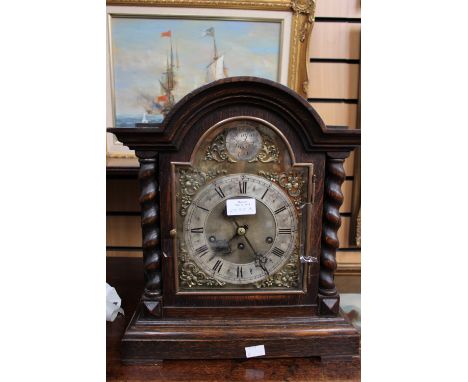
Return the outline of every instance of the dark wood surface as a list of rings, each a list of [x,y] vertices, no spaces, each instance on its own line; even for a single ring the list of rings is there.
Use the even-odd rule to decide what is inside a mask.
[[[120,316],[112,323],[106,323],[107,343],[107,381],[292,381],[360,381],[360,359],[344,362],[337,361],[331,362],[324,362],[316,358],[288,358],[270,359],[254,358],[246,360],[167,360],[152,366],[121,365],[120,359],[119,344],[125,328],[144,288],[143,276],[141,270],[142,264],[138,264],[134,259],[120,258],[109,258],[107,262],[107,282],[116,288],[122,300],[122,304],[127,316]]]

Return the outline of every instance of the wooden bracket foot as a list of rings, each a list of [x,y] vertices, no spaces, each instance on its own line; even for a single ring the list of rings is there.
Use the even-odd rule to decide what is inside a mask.
[[[339,305],[340,299],[339,295],[329,296],[320,295],[318,296],[319,306],[319,315],[322,316],[337,316],[339,312]]]
[[[158,300],[152,299],[148,299],[144,297],[143,296],[142,301],[142,302],[146,309],[146,311],[154,317],[160,318],[162,315],[162,303],[161,299],[156,299]]]

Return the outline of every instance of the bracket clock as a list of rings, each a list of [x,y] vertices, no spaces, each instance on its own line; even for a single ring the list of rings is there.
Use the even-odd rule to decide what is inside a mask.
[[[319,356],[323,358],[351,357],[359,354],[360,335],[339,311],[339,295],[334,284],[335,254],[338,247],[337,231],[340,226],[341,185],[345,177],[343,161],[360,142],[360,132],[356,130],[328,129],[309,103],[287,87],[268,80],[250,77],[234,77],[211,83],[192,92],[179,101],[158,127],[108,129],[122,142],[135,151],[140,163],[139,178],[145,288],[137,309],[122,338],[121,359],[127,363],[150,363],[164,359],[246,358],[246,348],[263,345],[265,357],[292,357]]]

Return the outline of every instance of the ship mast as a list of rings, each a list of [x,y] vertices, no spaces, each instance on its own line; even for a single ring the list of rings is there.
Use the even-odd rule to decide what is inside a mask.
[[[213,38],[214,55],[213,60],[214,61],[215,61],[219,58],[218,53],[215,36],[215,32],[214,27],[211,27],[205,31],[205,35],[203,36],[209,36]]]
[[[213,32],[212,37],[213,37],[214,53],[214,59],[212,60],[216,61],[219,58],[217,49],[215,35],[214,30],[213,28]]]
[[[171,36],[170,43],[170,54],[169,59],[170,61],[167,66],[167,70],[168,76],[167,75],[168,85],[168,89],[172,92],[172,91],[174,87],[174,77],[173,79],[174,74],[173,55],[172,41],[172,37]],[[168,94],[172,97],[172,93]]]
[[[161,86],[166,98],[164,105],[161,111],[161,113],[165,116],[173,106],[175,102],[173,91],[176,85],[175,72],[175,65],[173,45],[172,38],[172,31],[162,32],[162,37],[170,37],[170,49],[168,54],[166,58],[166,70],[163,74],[162,82],[160,79]],[[177,59],[178,61],[178,55],[176,50]]]

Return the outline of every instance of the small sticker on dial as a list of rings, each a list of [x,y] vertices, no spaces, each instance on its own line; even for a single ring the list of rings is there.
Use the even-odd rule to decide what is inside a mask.
[[[253,198],[244,198],[242,199],[227,199],[226,203],[227,216],[251,215],[256,215],[256,200]]]

